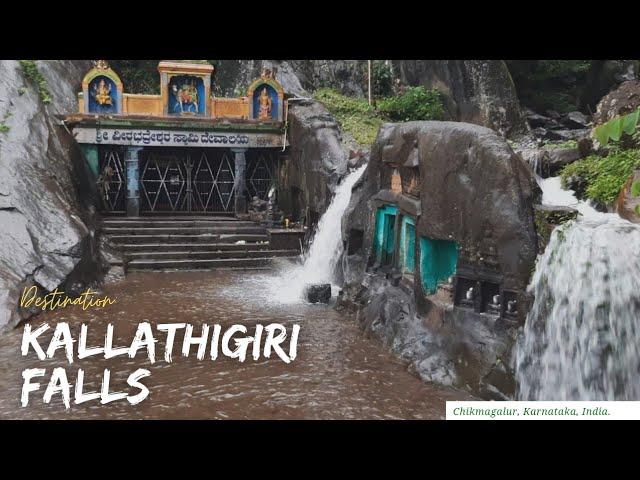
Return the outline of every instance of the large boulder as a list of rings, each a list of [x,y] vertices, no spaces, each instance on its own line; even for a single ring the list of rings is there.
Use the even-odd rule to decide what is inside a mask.
[[[521,113],[520,106],[514,84],[506,64],[500,60],[401,60],[392,62],[397,74],[405,85],[423,85],[428,88],[437,88],[445,97],[445,106],[450,119],[482,125],[493,129],[505,137],[526,132],[526,126]]]
[[[50,104],[45,104],[38,93],[38,87],[33,80],[26,78],[18,61],[0,60],[0,117],[8,130],[0,134],[0,275],[0,328],[14,325],[22,318],[17,308],[19,296],[24,286],[36,285],[48,292],[65,283],[68,288],[80,278],[86,278],[94,267],[92,221],[87,202],[82,201],[76,186],[86,182],[86,168],[79,150],[70,134],[53,115],[77,110],[76,97],[83,74],[90,68],[90,62],[62,61],[38,61],[37,66],[44,78],[52,99]]]
[[[598,125],[606,122],[617,116],[629,113],[640,107],[640,80],[630,80],[623,83],[617,88],[606,95],[601,99],[597,106],[596,112],[593,117],[594,124]]]
[[[398,286],[393,276],[375,268],[373,245],[377,207],[382,203],[394,203],[402,213],[416,218],[416,245],[418,236],[455,241],[459,248],[458,264],[479,272],[492,271],[499,277],[503,288],[519,292],[522,298],[535,264],[538,246],[533,207],[540,195],[530,168],[520,155],[515,154],[504,139],[488,128],[466,123],[448,122],[409,122],[383,125],[371,150],[367,169],[355,187],[341,227],[346,246],[342,261],[344,284],[338,305],[359,310],[358,319],[364,329],[374,334],[410,364],[412,370],[425,380],[468,388],[485,398],[507,398],[513,395],[515,386],[510,354],[518,326],[470,310],[455,307],[444,291],[447,285],[432,295],[423,290],[420,274],[419,249],[416,249],[416,266],[409,285],[406,278]],[[408,168],[419,168],[419,188],[417,198],[409,194],[410,183],[403,180],[400,192],[393,179],[398,171],[402,173]],[[521,321],[526,309],[524,302],[519,317]]]
[[[290,149],[288,157],[282,162],[279,174],[280,178],[279,204],[286,216],[295,220],[301,220],[309,226],[313,226],[329,205],[335,187],[347,171],[348,155],[342,145],[340,131],[337,123],[321,103],[305,100],[290,103],[288,116]]]

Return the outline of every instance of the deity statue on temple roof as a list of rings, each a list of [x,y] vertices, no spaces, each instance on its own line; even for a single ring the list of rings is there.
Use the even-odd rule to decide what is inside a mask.
[[[259,97],[259,113],[258,117],[260,120],[269,119],[271,118],[272,101],[270,95],[268,94],[267,87],[263,87],[262,91]]]
[[[93,96],[95,100],[99,105],[103,106],[108,105],[106,106],[112,105],[111,88],[111,84],[107,84],[104,78],[101,78],[99,82],[93,86]]]
[[[175,107],[177,112],[178,108],[181,113],[198,112],[198,92],[194,80],[186,81],[179,87],[173,83],[172,87],[172,91],[177,103]]]

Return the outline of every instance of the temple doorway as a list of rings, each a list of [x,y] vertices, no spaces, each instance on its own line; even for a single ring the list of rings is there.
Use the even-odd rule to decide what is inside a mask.
[[[226,149],[198,149],[192,148],[174,149],[158,147],[160,148],[145,148],[140,155],[139,181],[140,199],[140,210],[142,214],[167,213],[230,214],[234,213],[235,179],[233,153]]]

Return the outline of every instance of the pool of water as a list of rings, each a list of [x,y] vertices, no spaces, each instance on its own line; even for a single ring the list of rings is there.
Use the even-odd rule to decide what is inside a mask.
[[[233,324],[245,324],[249,329],[256,324],[280,323],[286,326],[300,324],[297,359],[287,365],[275,355],[255,361],[249,356],[244,363],[222,356],[215,361],[197,359],[194,353],[187,357],[179,356],[182,334],[178,332],[172,363],[166,363],[162,357],[164,336],[157,336],[157,361],[152,365],[141,351],[133,360],[127,356],[105,360],[102,356],[88,357],[68,364],[62,349],[51,359],[40,361],[32,350],[26,357],[20,353],[23,329],[22,325],[0,337],[0,418],[5,419],[434,419],[445,418],[445,401],[471,399],[467,393],[424,383],[407,371],[404,365],[375,340],[364,337],[353,318],[326,305],[279,303],[268,298],[270,294],[256,279],[267,275],[259,271],[220,270],[203,272],[131,273],[124,280],[105,286],[103,292],[118,302],[101,310],[84,310],[75,306],[40,314],[31,324],[68,322],[75,340],[83,322],[88,324],[88,346],[103,345],[107,323],[115,325],[114,346],[129,346],[139,323],[146,321],[152,324],[178,322],[194,324],[196,334],[201,324],[220,324],[225,328]],[[139,368],[148,368],[152,374],[143,381],[150,391],[149,397],[134,407],[124,400],[102,405],[97,400],[75,405],[66,411],[60,395],[55,395],[48,405],[43,402],[42,395],[52,369],[59,366],[65,367],[72,383],[79,367],[85,371],[85,391],[99,391],[104,368],[111,369],[111,385],[125,387],[128,375]],[[22,371],[28,368],[46,368],[47,372],[39,391],[31,393],[28,407],[21,408]],[[45,347],[52,335],[52,327],[39,340]]]

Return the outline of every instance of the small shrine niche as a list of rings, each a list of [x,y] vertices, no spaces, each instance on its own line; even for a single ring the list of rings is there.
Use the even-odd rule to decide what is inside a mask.
[[[390,188],[393,193],[400,194],[402,193],[402,179],[400,173],[398,169],[394,169],[391,178]]]
[[[163,101],[163,111],[164,115],[191,116],[202,116],[209,115],[209,101],[211,81],[211,75],[213,71],[213,66],[204,61],[199,63],[192,61],[161,61],[158,67],[161,80],[161,93]]]
[[[81,104],[84,113],[105,114],[122,114],[123,86],[119,77],[109,66],[105,60],[99,60],[94,62],[94,66],[85,76],[82,83],[82,95],[80,96]]]
[[[251,119],[263,121],[283,121],[284,91],[282,87],[275,79],[275,74],[272,70],[264,68],[260,77],[251,84],[247,92],[247,96],[249,100],[249,106],[250,110],[249,115]]]
[[[402,166],[400,171],[402,179],[402,193],[415,198],[419,198],[420,196],[421,187],[418,149],[416,144],[407,159],[407,160]]]

